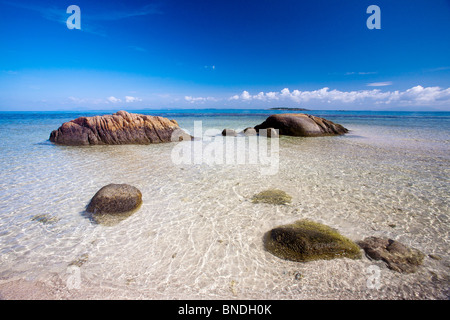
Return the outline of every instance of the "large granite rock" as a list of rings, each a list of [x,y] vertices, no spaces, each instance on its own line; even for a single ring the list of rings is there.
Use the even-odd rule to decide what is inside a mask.
[[[133,186],[125,184],[110,184],[103,187],[94,195],[86,209],[87,212],[92,214],[92,218],[98,223],[106,225],[113,225],[125,219],[135,212],[142,204],[142,195],[139,189]]]
[[[355,243],[339,234],[337,231],[325,225],[308,220],[300,220],[292,224],[278,227],[266,233],[264,237],[264,245],[266,250],[278,257],[283,259],[302,262],[322,259],[347,258],[357,259],[361,257],[361,250]]]
[[[268,117],[264,122],[254,127],[258,131],[261,129],[273,128],[278,129],[280,135],[299,136],[309,137],[312,136],[341,135],[346,133],[349,131],[341,125],[325,119],[311,115],[303,114],[276,114]]]
[[[49,141],[59,144],[66,145],[88,145],[111,144],[115,145],[122,144],[147,144],[174,141],[173,132],[179,138],[181,130],[175,120],[170,120],[163,117],[137,114],[129,113],[125,111],[120,111],[111,115],[87,117],[81,117],[65,123],[58,129],[53,131],[50,135]]]
[[[374,260],[383,260],[391,270],[404,273],[414,273],[422,263],[425,256],[423,253],[416,249],[407,247],[399,242],[388,238],[368,237],[362,241],[358,242],[359,246],[364,249],[365,252],[368,257]]]

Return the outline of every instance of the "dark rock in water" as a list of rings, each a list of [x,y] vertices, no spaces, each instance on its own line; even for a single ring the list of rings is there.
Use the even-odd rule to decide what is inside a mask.
[[[280,258],[287,260],[303,262],[323,259],[327,260],[337,258],[347,258],[356,259],[361,257],[361,250],[355,243],[339,234],[337,231],[325,225],[308,220],[300,220],[292,224],[278,227],[266,233],[264,237],[264,246],[267,251]]]
[[[142,204],[142,195],[138,188],[125,184],[109,184],[109,185],[102,187],[93,197],[87,208],[87,212],[98,213],[120,213],[134,210]]]
[[[225,129],[222,131],[222,135],[225,136],[237,136],[237,134],[235,130],[231,129]]]
[[[53,131],[50,135],[49,141],[59,144],[66,145],[98,145],[109,144],[113,145],[124,144],[147,144],[173,141],[172,134],[177,129],[181,130],[175,120],[171,120],[162,117],[129,113],[125,111],[120,111],[112,115],[88,117],[81,117],[65,123],[58,129]]]
[[[59,221],[59,219],[48,214],[41,214],[33,216],[31,220],[34,221],[36,221],[45,224],[51,224],[55,223]]]
[[[416,272],[418,267],[422,264],[425,255],[417,249],[409,248],[397,241],[387,238],[369,237],[357,243],[365,252],[368,257],[374,260],[381,260],[387,263],[388,268],[398,272],[408,273],[412,273]]]
[[[142,203],[142,195],[138,188],[125,184],[110,184],[100,189],[94,196],[87,207],[86,211],[93,214],[94,220],[98,223],[109,225],[112,225],[126,218],[135,212],[139,208]]]
[[[83,254],[83,255],[78,258],[78,259],[74,260],[68,264],[70,265],[68,266],[75,266],[80,267],[88,261],[89,257],[89,255],[87,254]]]
[[[245,128],[243,131],[243,133],[247,136],[252,136],[257,135],[257,131],[252,127],[247,127],[249,128]]]
[[[178,128],[174,130],[171,135],[171,141],[174,142],[186,141],[190,141],[194,140],[194,137],[190,135],[180,128]]]
[[[292,199],[292,197],[285,192],[281,190],[275,189],[271,189],[260,192],[252,197],[252,202],[255,203],[264,203],[273,204],[284,205],[290,203]]]
[[[258,131],[261,129],[273,128],[278,129],[280,135],[299,136],[308,137],[315,136],[338,135],[346,134],[349,131],[341,125],[325,119],[311,115],[303,114],[276,114],[268,117],[264,122],[254,127]]]
[[[439,255],[433,254],[429,254],[428,256],[433,259],[436,260],[442,260],[442,259]]]

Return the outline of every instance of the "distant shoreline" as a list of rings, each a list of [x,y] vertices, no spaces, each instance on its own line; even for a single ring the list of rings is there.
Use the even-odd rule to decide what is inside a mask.
[[[281,107],[274,107],[276,108],[271,108],[268,110],[281,110],[298,111],[311,111],[311,110],[303,108],[297,108]]]

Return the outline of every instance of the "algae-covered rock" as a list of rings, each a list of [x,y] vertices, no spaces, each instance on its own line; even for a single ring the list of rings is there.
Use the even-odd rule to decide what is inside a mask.
[[[48,214],[41,214],[33,216],[31,220],[39,222],[43,224],[53,224],[59,221],[59,219]]]
[[[368,237],[362,241],[358,242],[359,246],[364,249],[365,252],[368,257],[374,260],[381,260],[385,262],[389,269],[399,272],[406,273],[413,273],[417,270],[418,266],[422,264],[425,255],[417,249],[410,248],[397,241],[388,238]]]
[[[290,203],[292,199],[292,197],[285,192],[281,190],[275,189],[270,189],[261,192],[253,196],[252,201],[254,203],[266,203],[271,204],[284,205]]]
[[[100,189],[94,196],[87,207],[86,211],[92,214],[93,219],[98,223],[106,225],[114,225],[132,214],[139,208],[142,203],[142,195],[138,188],[125,184],[110,184]]]
[[[273,229],[266,233],[264,237],[264,246],[267,251],[280,258],[287,260],[303,262],[323,259],[327,260],[337,258],[347,258],[356,259],[361,257],[361,250],[354,242],[341,235],[334,229],[322,224],[308,220],[299,220],[292,224],[281,226]]]
[[[82,255],[68,264],[70,265],[68,266],[75,266],[80,267],[89,260],[89,255],[87,253]]]

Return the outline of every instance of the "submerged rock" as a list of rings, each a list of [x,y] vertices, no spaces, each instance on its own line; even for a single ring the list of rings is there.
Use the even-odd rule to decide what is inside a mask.
[[[412,273],[416,272],[418,267],[422,264],[425,255],[417,249],[410,248],[397,241],[387,238],[369,237],[357,243],[362,248],[363,248],[367,256],[374,260],[383,260],[391,270],[404,273]]]
[[[355,243],[340,234],[334,229],[322,224],[308,220],[299,220],[292,224],[281,226],[271,230],[264,235],[264,246],[267,251],[280,258],[287,260],[303,262],[315,260],[341,258],[347,258],[356,259],[361,257],[361,250]]]
[[[235,130],[231,129],[224,129],[222,132],[222,136],[237,136],[237,132]]]
[[[81,117],[65,123],[58,129],[51,132],[49,140],[55,143],[65,145],[99,145],[110,144],[114,145],[123,144],[147,144],[173,141],[172,133],[176,130],[181,130],[175,120],[171,120],[162,117],[130,113],[124,111],[120,111],[112,115],[86,117]]]
[[[32,217],[31,221],[36,221],[45,224],[51,224],[55,223],[59,221],[59,219],[48,214],[40,214]]]
[[[429,254],[428,256],[433,259],[436,260],[442,260],[442,259],[439,255],[433,254]]]
[[[260,192],[252,197],[252,202],[255,203],[264,203],[273,204],[284,205],[290,203],[292,199],[292,197],[285,192],[281,190],[275,189],[271,189]]]
[[[71,261],[69,264],[69,266],[73,266],[80,267],[88,261],[89,257],[89,256],[87,253],[82,255],[75,260]]]
[[[98,223],[108,225],[113,225],[128,217],[138,209],[142,203],[142,195],[138,188],[125,184],[109,184],[109,185],[102,187],[94,196],[87,207],[86,211],[92,214],[93,219]]]
[[[252,136],[257,135],[257,131],[252,127],[247,127],[249,128],[245,128],[243,131],[243,133],[247,136]]]
[[[273,128],[278,129],[280,135],[299,136],[308,137],[315,136],[338,135],[346,134],[349,131],[341,125],[325,119],[311,115],[303,114],[276,114],[268,117],[264,122],[254,127],[258,131],[261,129]]]
[[[265,136],[269,138],[278,138],[279,136],[278,130],[273,128],[269,128],[265,129],[259,129],[259,134],[263,136]]]
[[[171,134],[171,141],[174,142],[186,141],[190,141],[194,140],[194,137],[190,135],[180,128],[176,128]]]

